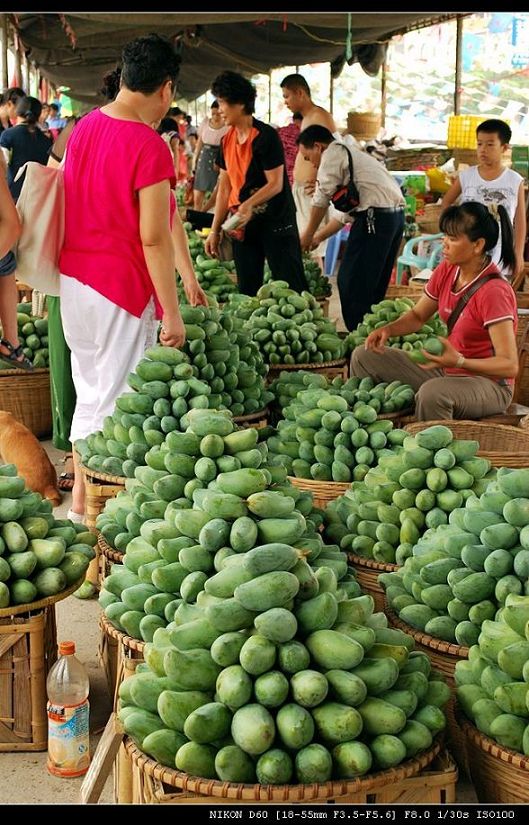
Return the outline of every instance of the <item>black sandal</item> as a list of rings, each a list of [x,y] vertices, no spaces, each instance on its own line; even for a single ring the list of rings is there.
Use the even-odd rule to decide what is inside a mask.
[[[15,348],[11,342],[4,338],[0,338],[0,345],[9,350],[9,354],[7,354],[0,352],[0,359],[6,363],[11,367],[23,369],[27,371],[33,371],[34,367],[32,363],[23,353],[23,349],[21,345]],[[22,359],[20,359],[20,355],[23,355]]]

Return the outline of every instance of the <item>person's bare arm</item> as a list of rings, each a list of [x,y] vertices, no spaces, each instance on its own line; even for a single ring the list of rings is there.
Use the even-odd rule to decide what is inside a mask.
[[[515,259],[515,265],[513,273],[513,279],[516,283],[521,278],[524,268],[524,249],[526,240],[527,228],[525,196],[523,182],[520,182],[518,193],[517,204],[514,219],[514,237]]]
[[[309,249],[312,243],[314,234],[327,212],[328,207],[312,206],[308,222],[306,227],[300,238],[301,246],[303,250]]]
[[[180,314],[175,277],[175,251],[170,226],[169,204],[170,192],[169,180],[165,180],[139,190],[140,236],[148,272],[163,310],[162,331],[159,339],[165,346],[181,347],[185,340],[185,328]]]
[[[453,204],[461,194],[461,184],[458,176],[454,181],[449,189],[445,194],[442,200],[442,208],[443,210],[447,208]]]
[[[437,311],[438,303],[424,294],[414,307],[395,321],[373,331],[367,338],[365,342],[365,349],[377,352],[382,353],[388,338],[401,336],[413,333],[419,331],[422,327],[433,315]]]
[[[173,219],[172,236],[174,247],[174,251],[176,268],[180,276],[187,298],[192,306],[201,305],[207,306],[207,297],[198,282],[195,274],[191,257],[189,251],[187,236],[181,219],[178,211],[175,211]]]
[[[494,351],[494,355],[488,358],[474,359],[465,358],[461,368],[474,374],[499,378],[513,378],[517,375],[519,367],[514,329],[512,320],[506,319],[489,326],[489,332]],[[440,367],[456,367],[460,354],[452,345],[448,339],[440,338],[445,346],[445,350],[441,356],[433,356],[427,353],[430,363],[425,368]]]
[[[195,171],[199,156],[203,146],[203,141],[201,137],[198,138],[194,151],[192,167]]]
[[[336,218],[331,218],[326,225],[313,234],[312,245],[317,246],[322,242],[343,229],[344,224]]]
[[[2,155],[0,153],[0,258],[4,257],[14,245],[20,236],[22,228],[20,220],[13,200],[7,184],[5,163]]]
[[[228,203],[231,189],[231,185],[226,170],[221,169],[219,174],[214,216],[211,230],[206,240],[205,247],[206,254],[217,257],[219,248],[221,232],[221,226],[225,219],[228,211]]]

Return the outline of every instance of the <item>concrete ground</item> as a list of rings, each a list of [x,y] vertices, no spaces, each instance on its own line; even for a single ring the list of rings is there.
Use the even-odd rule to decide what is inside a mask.
[[[72,596],[56,604],[58,631],[58,640],[73,639],[76,643],[77,655],[87,669],[90,680],[90,746],[93,754],[109,716],[112,704],[107,688],[104,673],[98,662],[99,631],[98,624],[100,609],[96,600],[78,600]],[[35,804],[40,805],[68,803],[78,803],[82,779],[63,779],[52,776],[46,771],[46,753],[0,753],[0,804]],[[458,782],[456,801],[462,803],[478,802],[473,787],[466,779]],[[333,279],[333,293],[330,305],[330,318],[339,319],[337,325],[339,329],[345,329],[341,317],[340,306],[334,278]],[[63,470],[62,460],[63,454],[55,449],[49,440],[44,445],[59,474]],[[113,780],[111,775],[108,779],[100,799],[104,803],[113,803]],[[60,506],[54,512],[58,518],[65,517],[70,505],[71,495],[66,493]]]

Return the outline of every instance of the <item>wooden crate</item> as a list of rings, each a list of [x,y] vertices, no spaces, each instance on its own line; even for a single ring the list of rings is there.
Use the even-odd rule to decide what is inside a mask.
[[[325,803],[352,804],[412,804],[416,803],[449,804],[455,802],[455,786],[458,777],[457,768],[449,754],[441,749],[438,743],[429,751],[391,770],[362,777],[356,780],[309,785],[279,786],[238,785],[210,780],[201,780],[161,766],[142,754],[128,738],[124,746],[132,762],[132,796],[130,800],[118,798],[118,802],[130,801],[137,804],[205,804],[216,805],[237,804],[320,804]],[[171,777],[177,777],[178,787]]]
[[[47,747],[46,678],[57,657],[57,636],[54,604],[33,615],[18,615],[0,618],[0,752],[31,751],[44,751]]]

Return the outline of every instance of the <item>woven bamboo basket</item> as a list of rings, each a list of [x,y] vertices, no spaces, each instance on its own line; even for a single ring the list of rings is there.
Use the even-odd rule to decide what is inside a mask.
[[[529,309],[522,309],[518,308],[518,323],[516,337],[516,339],[518,350],[526,337],[527,332],[529,329]]]
[[[514,804],[529,803],[529,758],[513,750],[500,746],[497,742],[481,733],[464,715],[459,705],[456,705],[456,720],[460,727],[462,735],[471,777],[479,803]]]
[[[0,752],[42,751],[47,749],[46,677],[57,657],[57,634],[55,618],[55,609],[53,605],[32,615],[0,617]]]
[[[125,478],[119,477],[97,472],[81,466],[81,471],[84,477],[85,489],[85,523],[92,532],[96,532],[96,518],[103,510],[108,499],[115,498],[119,492],[125,489]],[[99,548],[96,544],[96,558],[91,562],[86,575],[86,579],[99,588]]]
[[[330,382],[334,377],[339,376],[347,380],[349,373],[349,359],[345,358],[341,358],[329,362],[301,364],[278,364],[270,365],[266,383],[270,384],[283,371],[291,371],[302,370],[313,371],[325,375]]]
[[[234,416],[233,420],[238,426],[249,427],[257,429],[261,429],[267,426],[268,423],[269,411],[268,407],[254,413],[241,416]]]
[[[413,628],[401,620],[389,607],[385,601],[385,612],[388,618],[390,625],[404,631],[414,639],[416,649],[426,653],[430,659],[433,669],[439,673],[446,681],[453,692],[455,688],[454,673],[457,662],[468,658],[468,647],[457,645],[435,638]],[[444,710],[448,721],[448,744],[460,766],[468,773],[468,767],[466,763],[464,743],[460,728],[455,716],[455,692]]]
[[[32,299],[33,288],[28,285],[18,281],[17,280],[16,284],[18,295],[18,303],[24,302],[31,303]]]
[[[412,282],[408,284],[389,284],[385,296],[386,299],[409,298],[416,301],[423,296],[423,286]]]
[[[347,131],[352,134],[358,139],[363,140],[368,140],[376,137],[381,126],[381,116],[379,113],[367,112],[348,112],[347,119]]]
[[[477,440],[480,444],[479,456],[486,458],[496,467],[520,468],[529,467],[529,431],[516,427],[488,422],[480,422],[465,420],[437,420],[433,421],[423,421],[405,425],[406,431],[414,434],[430,426],[439,425],[448,426],[452,431],[455,438]]]
[[[397,571],[400,568],[395,564],[378,562],[373,559],[359,556],[352,553],[348,553],[348,560],[350,564],[354,569],[356,578],[363,592],[372,596],[375,603],[375,610],[379,612],[384,612],[385,608],[385,594],[384,590],[378,582],[378,576],[382,573],[389,573]]]
[[[328,503],[343,495],[350,487],[350,482],[345,483],[329,481],[320,481],[309,479],[300,478],[293,476],[287,476],[288,480],[296,487],[304,492],[312,493],[313,497],[313,506],[318,508],[325,509]]]
[[[99,553],[99,583],[101,587],[104,581],[104,580],[110,573],[111,564],[122,564],[123,562],[124,553],[115,549],[108,544],[103,535],[99,533],[97,542]]]
[[[441,204],[426,204],[424,208],[424,214],[417,216],[416,221],[422,234],[435,234],[439,233],[439,220],[443,210]]]
[[[110,695],[116,697],[119,686],[124,677],[123,672],[123,663],[125,659],[143,660],[143,653],[145,642],[131,637],[116,629],[102,612],[99,621],[99,626],[101,630],[100,643],[98,653],[98,657],[105,674]]]
[[[442,752],[439,740],[429,750],[391,770],[370,774],[355,780],[284,786],[237,784],[191,776],[177,770],[163,766],[148,757],[135,746],[128,736],[125,741],[125,748],[132,761],[132,801],[141,804],[156,803],[160,804],[199,803],[219,804],[240,803],[244,804],[317,803],[336,802],[342,804],[390,803],[451,802],[455,799],[456,766],[446,752]]]
[[[39,438],[48,436],[52,431],[52,420],[50,382],[50,373],[48,368],[36,369],[30,372],[20,369],[11,369],[0,369],[0,406],[2,410],[9,412],[20,422],[30,429],[33,434]]]

